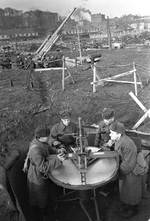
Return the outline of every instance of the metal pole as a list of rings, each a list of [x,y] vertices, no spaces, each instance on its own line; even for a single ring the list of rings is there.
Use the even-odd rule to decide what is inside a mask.
[[[81,118],[80,117],[78,118],[79,122],[79,137],[80,145],[80,149],[81,153],[83,153],[83,149],[82,136],[82,129],[81,122]]]
[[[96,192],[94,188],[93,190],[94,195],[93,199],[95,207],[96,214],[97,218],[97,221],[100,221],[99,211],[96,198]]]

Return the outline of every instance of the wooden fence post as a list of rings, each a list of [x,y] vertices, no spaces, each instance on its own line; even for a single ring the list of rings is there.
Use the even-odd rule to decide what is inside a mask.
[[[148,116],[150,119],[150,108],[148,111],[144,106],[132,92],[129,93],[129,94],[139,106],[145,113],[140,119],[132,128],[132,129],[136,129],[142,124],[140,123],[144,123],[143,122]]]
[[[10,83],[11,88],[13,86],[13,82],[12,79],[9,81]]]
[[[133,93],[134,92],[129,92],[129,94],[132,98],[139,106],[146,114],[147,110],[144,106]]]
[[[93,91],[95,94],[96,90],[96,66],[94,62],[93,65],[93,83],[94,81],[93,86]]]
[[[63,65],[62,72],[62,89],[64,92],[65,87],[64,89],[65,79],[65,57],[63,55],[62,60]]]
[[[135,63],[133,61],[133,65],[134,75],[134,80],[135,92],[136,97],[137,95],[137,79],[136,74]]]

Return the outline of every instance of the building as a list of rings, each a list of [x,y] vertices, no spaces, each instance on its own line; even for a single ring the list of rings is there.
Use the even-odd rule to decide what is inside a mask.
[[[140,33],[146,31],[150,31],[150,18],[146,18],[148,19],[140,19],[136,20],[132,23],[129,25],[136,30],[136,31]]]
[[[24,39],[24,38],[28,39],[26,38],[33,38],[38,37],[38,32],[34,31],[35,30],[31,28],[28,28],[24,29],[14,29],[0,30],[0,40],[10,40],[20,38]]]
[[[94,27],[99,27],[101,23],[105,22],[106,20],[105,15],[100,13],[98,14],[92,14],[91,17],[91,25],[96,26]]]
[[[76,27],[69,27],[71,28],[67,27],[64,27],[63,32],[64,34],[77,35],[78,31],[80,35],[81,34],[87,34],[100,32],[102,30],[99,28],[97,28],[91,25],[86,25],[88,26],[78,26],[78,29],[76,25]]]

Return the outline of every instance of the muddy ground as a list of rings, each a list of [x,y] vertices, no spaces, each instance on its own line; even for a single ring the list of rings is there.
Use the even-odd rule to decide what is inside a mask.
[[[62,75],[61,71],[50,71],[39,73],[34,73],[33,78],[34,88],[31,90],[27,90],[28,82],[27,77],[28,73],[24,70],[20,72],[17,70],[2,70],[0,74],[0,98],[1,102],[0,109],[0,163],[2,166],[5,161],[5,156],[10,154],[13,149],[18,150],[22,153],[27,151],[29,142],[32,140],[35,128],[39,125],[45,124],[51,127],[60,120],[59,115],[59,111],[63,108],[68,107],[72,109],[72,120],[78,123],[78,117],[82,117],[82,123],[88,125],[97,124],[101,119],[101,113],[104,107],[110,107],[115,109],[116,117],[118,120],[124,123],[127,129],[131,129],[134,124],[142,117],[144,113],[131,97],[127,94],[132,91],[134,94],[134,84],[108,83],[103,86],[98,86],[95,93],[92,92],[92,87],[91,83],[93,78],[93,72],[89,64],[84,64],[84,65],[69,69],[72,76],[75,82],[74,84],[65,81],[65,91],[62,91]],[[108,51],[110,50],[92,51],[84,52],[85,54],[102,53],[101,61],[97,65],[97,69],[100,77],[105,78],[128,71],[133,70],[133,62],[135,62],[136,68],[143,84],[143,89],[138,85],[138,98],[148,110],[150,106],[150,86],[149,82],[150,72],[150,48],[138,48],[116,50]],[[148,118],[141,126],[139,130],[150,133],[150,122]],[[121,80],[133,81],[133,75],[130,76],[119,78]],[[58,217],[60,218],[58,219],[64,221],[69,219]],[[76,56],[75,54],[71,54],[70,57]],[[106,200],[106,204],[111,203]],[[67,51],[65,56],[68,56]]]

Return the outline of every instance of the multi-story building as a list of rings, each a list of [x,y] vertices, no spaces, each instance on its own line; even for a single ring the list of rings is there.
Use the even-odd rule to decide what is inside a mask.
[[[94,27],[99,27],[101,23],[105,22],[106,20],[105,15],[100,13],[98,14],[92,14],[91,17],[91,25],[96,26]]]
[[[130,26],[140,33],[146,31],[150,31],[150,19],[148,16],[147,18],[143,18],[135,20],[134,22],[130,24]]]

